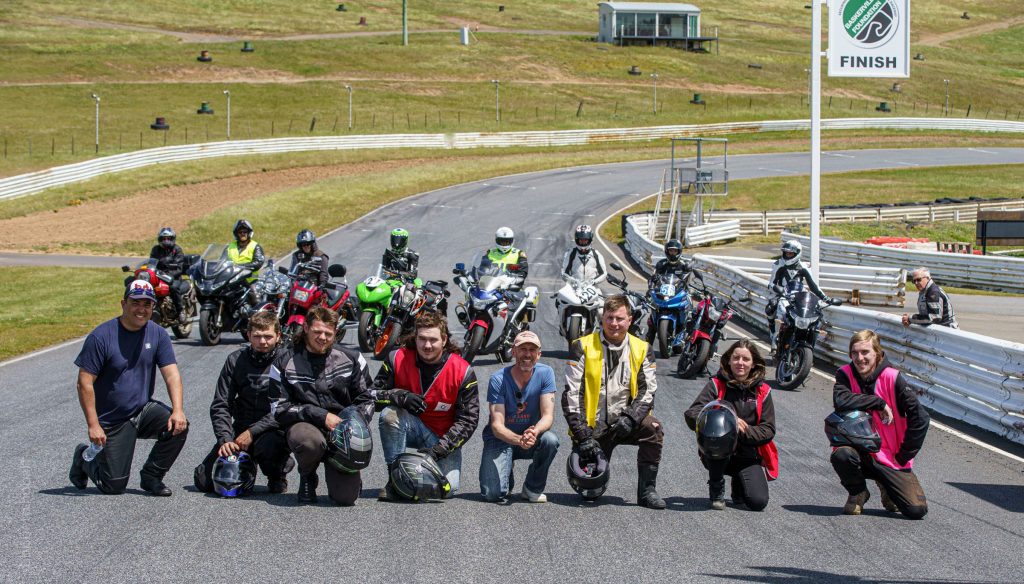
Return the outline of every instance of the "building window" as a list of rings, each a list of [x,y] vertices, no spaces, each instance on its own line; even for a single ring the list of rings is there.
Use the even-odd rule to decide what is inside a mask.
[[[666,14],[658,13],[658,36],[660,37],[681,39],[686,37],[686,24],[687,22],[685,14]]]
[[[636,36],[643,37],[654,37],[656,33],[656,23],[657,19],[655,13],[637,13],[637,32]]]
[[[631,37],[636,36],[636,13],[628,12],[623,12],[619,13],[616,13],[616,22],[619,29],[615,32],[624,37]]]

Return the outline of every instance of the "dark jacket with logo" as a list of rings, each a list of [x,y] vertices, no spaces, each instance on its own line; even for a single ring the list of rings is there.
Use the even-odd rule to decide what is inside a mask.
[[[358,351],[335,346],[327,355],[312,355],[303,345],[296,348],[294,352],[281,355],[275,360],[270,370],[270,381],[269,394],[277,422],[285,429],[298,422],[308,422],[324,431],[327,413],[337,414],[348,406],[356,406],[367,421],[372,417],[374,405],[373,396],[369,393],[370,377],[366,361]]]
[[[279,426],[271,412],[271,401],[269,397],[270,378],[269,373],[271,365],[278,354],[277,350],[267,354],[258,354],[249,347],[245,347],[230,354],[223,365],[210,409],[210,414],[215,435],[219,444],[229,443],[245,430],[249,430],[254,439],[264,432],[277,430]]]

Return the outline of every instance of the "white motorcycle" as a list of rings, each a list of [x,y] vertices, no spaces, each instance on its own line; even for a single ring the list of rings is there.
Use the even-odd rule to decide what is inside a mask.
[[[566,283],[563,287],[551,296],[555,301],[555,306],[559,316],[560,333],[567,341],[571,358],[577,359],[581,356],[575,346],[574,341],[594,331],[600,321],[604,298],[603,292],[591,281],[580,280],[571,276],[564,276]]]
[[[456,316],[466,329],[462,357],[470,362],[479,354],[495,353],[501,362],[512,362],[511,350],[515,336],[520,332],[529,329],[529,323],[535,320],[539,290],[534,286],[527,286],[521,291],[514,291],[510,289],[519,279],[514,273],[517,268],[514,264],[504,268],[483,256],[470,271],[466,271],[464,264],[458,263],[453,271],[455,284],[465,292],[465,300],[455,307]]]

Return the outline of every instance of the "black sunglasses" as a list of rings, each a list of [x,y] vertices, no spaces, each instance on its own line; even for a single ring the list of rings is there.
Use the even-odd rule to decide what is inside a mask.
[[[917,277],[912,279],[912,282],[916,283],[920,281],[927,280],[927,277]]]

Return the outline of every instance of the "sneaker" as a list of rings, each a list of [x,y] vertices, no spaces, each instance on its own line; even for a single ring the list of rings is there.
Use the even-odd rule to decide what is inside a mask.
[[[881,504],[885,510],[891,513],[895,513],[898,511],[898,507],[896,505],[889,496],[886,489],[878,482],[876,481],[880,494]]]
[[[378,501],[389,502],[394,502],[399,500],[393,490],[390,481],[378,492]]]
[[[84,461],[81,454],[89,447],[85,444],[78,444],[75,449],[72,462],[69,473],[69,479],[73,486],[80,490],[86,488],[88,484],[88,476],[83,468]]]
[[[547,496],[543,493],[534,493],[530,491],[524,486],[521,494],[521,498],[530,502],[531,503],[547,503]]]
[[[870,499],[870,494],[866,489],[860,493],[849,496],[843,508],[843,514],[848,515],[860,515],[866,502]]]

